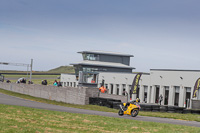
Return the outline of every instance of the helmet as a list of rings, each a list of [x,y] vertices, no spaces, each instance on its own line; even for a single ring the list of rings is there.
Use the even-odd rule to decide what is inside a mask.
[[[140,102],[140,99],[138,98],[137,97],[136,102]]]

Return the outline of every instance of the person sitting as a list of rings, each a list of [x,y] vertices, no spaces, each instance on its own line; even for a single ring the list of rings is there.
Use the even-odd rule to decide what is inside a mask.
[[[138,98],[129,102],[132,104],[135,104],[140,102],[140,99]]]
[[[57,80],[55,80],[53,84],[55,86],[59,85],[58,84]]]
[[[33,82],[32,81],[28,81],[28,84],[33,84]]]
[[[47,85],[47,80],[42,80],[42,85]]]
[[[11,81],[9,80],[7,80],[6,83],[11,83]]]
[[[91,83],[95,83],[95,80],[93,79],[92,78]]]
[[[26,85],[26,79],[24,78],[22,78],[21,83],[25,83]]]
[[[62,86],[61,82],[59,80],[57,85],[58,87]]]

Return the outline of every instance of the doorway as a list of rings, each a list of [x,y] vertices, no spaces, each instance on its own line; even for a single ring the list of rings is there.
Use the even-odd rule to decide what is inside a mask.
[[[164,101],[164,105],[168,105],[169,92],[169,87],[165,87],[165,92]]]
[[[180,87],[179,86],[175,86],[175,94],[174,105],[177,106],[179,105],[179,93]]]
[[[158,103],[159,101],[159,93],[160,87],[158,86],[156,86],[156,93],[155,91],[156,94],[155,99],[155,103]]]
[[[147,98],[148,86],[144,86],[144,102],[147,103]]]
[[[119,84],[116,84],[117,89],[117,93],[115,94],[119,95]]]
[[[110,93],[111,94],[113,94],[113,84],[110,84],[110,90],[111,88]]]

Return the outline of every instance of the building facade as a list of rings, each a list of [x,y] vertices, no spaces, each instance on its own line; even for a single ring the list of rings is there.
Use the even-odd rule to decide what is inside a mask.
[[[84,62],[75,63],[71,64],[76,68],[76,74],[61,74],[61,81],[63,84],[63,86],[69,86],[76,87],[79,85],[87,86],[91,86],[99,88],[104,79],[104,85],[108,90],[108,94],[119,95],[129,95],[132,99],[140,98],[141,103],[146,103],[157,104],[159,101],[159,96],[162,95],[164,100],[160,103],[163,105],[175,106],[192,108],[192,100],[200,100],[200,88],[197,92],[197,97],[192,98],[195,83],[200,76],[200,70],[184,70],[162,69],[151,69],[149,73],[142,73],[139,83],[139,87],[137,93],[138,94],[133,94],[130,96],[130,90],[135,76],[138,73],[131,73],[134,68],[129,66],[130,64],[130,57],[134,57],[132,55],[118,54],[114,53],[91,51],[85,51],[81,52],[78,52],[83,54]],[[84,56],[88,54],[94,54],[87,56]],[[89,60],[91,56],[93,59]],[[110,59],[107,57],[111,56]],[[112,57],[114,59],[111,61]]]

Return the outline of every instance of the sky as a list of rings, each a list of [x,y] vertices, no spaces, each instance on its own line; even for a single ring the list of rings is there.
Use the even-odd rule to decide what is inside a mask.
[[[33,58],[33,70],[38,71],[46,71],[61,66],[69,65],[71,63],[82,61],[82,55],[77,53],[80,51],[93,50],[108,51],[135,55],[131,59],[131,66],[137,68],[132,71],[141,72],[148,72],[152,69],[163,69],[200,70],[200,20],[200,0],[0,0],[0,62],[19,63],[29,64]],[[0,70],[26,70],[27,67],[0,65]]]

